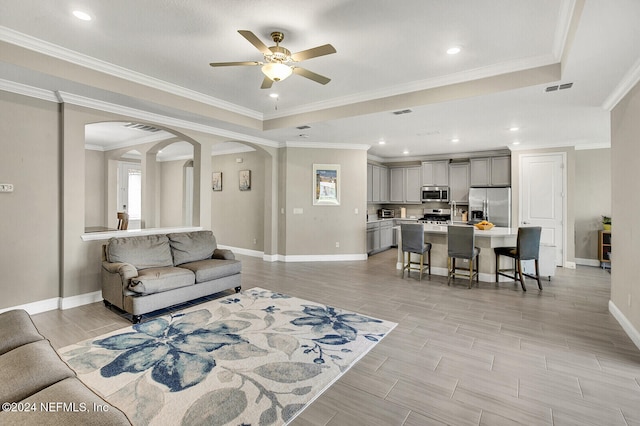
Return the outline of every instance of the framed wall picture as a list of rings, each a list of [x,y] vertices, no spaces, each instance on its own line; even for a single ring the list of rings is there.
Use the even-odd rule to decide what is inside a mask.
[[[251,189],[251,171],[249,170],[240,170],[239,173],[239,187],[240,191],[247,191]]]
[[[326,205],[335,206],[340,205],[340,165],[330,164],[313,164],[313,205]]]
[[[222,172],[212,172],[212,190],[215,191],[222,191]]]

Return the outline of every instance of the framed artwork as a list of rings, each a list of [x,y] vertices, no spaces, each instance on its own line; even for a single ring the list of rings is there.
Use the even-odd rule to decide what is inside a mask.
[[[336,206],[340,205],[340,165],[324,164],[313,164],[313,205],[323,205]]]
[[[239,173],[239,187],[240,191],[247,191],[251,189],[251,171],[249,170],[240,170]]]
[[[215,191],[222,191],[222,172],[212,172],[212,190]]]

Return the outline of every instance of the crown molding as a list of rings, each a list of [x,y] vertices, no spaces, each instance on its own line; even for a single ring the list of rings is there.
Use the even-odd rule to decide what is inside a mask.
[[[55,93],[49,90],[42,89],[3,79],[0,79],[0,90],[1,90],[18,94],[47,101],[52,102],[58,103],[58,99],[55,94]]]
[[[279,142],[230,131],[223,129],[174,118],[119,105],[97,100],[65,92],[56,92],[63,102],[79,106],[130,117],[149,122],[157,123],[169,127],[177,127],[191,130],[222,137],[234,141],[250,142],[259,145],[277,148],[282,147]]]
[[[100,60],[21,33],[0,25],[0,40],[43,54],[50,56],[90,69],[130,81],[205,104],[259,120],[263,120],[263,114],[259,112],[228,102],[158,79],[121,67]]]
[[[286,148],[302,148],[325,149],[331,149],[354,150],[368,150],[372,147],[370,145],[362,144],[347,144],[333,143],[311,142],[305,142],[291,141],[284,144]]]
[[[613,91],[602,104],[602,107],[606,110],[611,111],[640,81],[640,60],[639,58],[627,72]]]
[[[571,27],[572,20],[576,9],[576,0],[566,0],[561,3],[553,44],[552,51],[556,61],[560,61],[564,52]]]

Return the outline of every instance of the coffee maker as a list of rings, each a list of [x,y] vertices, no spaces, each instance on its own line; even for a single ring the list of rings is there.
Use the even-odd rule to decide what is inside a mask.
[[[472,223],[476,223],[480,222],[485,219],[483,210],[471,210],[471,214],[470,221]]]

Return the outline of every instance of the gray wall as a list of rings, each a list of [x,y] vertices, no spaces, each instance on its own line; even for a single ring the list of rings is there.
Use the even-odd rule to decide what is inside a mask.
[[[639,83],[618,103],[612,112],[611,127],[612,131],[611,166],[612,196],[612,243],[611,300],[636,330],[640,333],[640,289],[636,256],[640,253],[640,229],[638,215],[640,208],[640,192],[637,187],[640,180],[640,169],[638,165],[640,158],[640,119],[640,84]]]
[[[366,214],[367,166],[366,150],[355,150],[312,148],[287,148],[285,167],[286,184],[284,206],[286,219],[285,242],[285,255],[325,255],[358,254],[366,253]],[[339,164],[341,168],[341,206],[313,206],[313,164]],[[293,208],[302,208],[303,214],[293,214]],[[336,248],[336,242],[341,246]]]
[[[208,188],[211,194],[212,228],[219,243],[229,246],[264,252],[265,212],[265,154],[259,151],[253,151],[234,154],[213,156],[211,160],[212,172],[222,172],[222,191],[212,191],[210,183]],[[247,191],[239,191],[239,170],[251,170],[251,189]],[[243,159],[241,163],[236,162],[237,158]]]
[[[0,193],[0,272],[0,308],[8,307],[58,297],[60,293],[60,163],[59,116],[57,104],[0,91],[0,151],[0,183],[10,183],[14,185],[14,193]]]
[[[598,231],[602,229],[601,215],[611,216],[611,149],[607,149],[583,150],[576,151],[575,186],[575,255],[576,259],[592,260],[594,264],[598,262]]]
[[[159,202],[160,208],[160,227],[169,227],[184,226],[186,223],[183,216],[184,212],[185,180],[185,172],[184,167],[187,160],[178,160],[174,161],[165,161],[160,163],[160,189],[159,187],[160,198]]]
[[[89,150],[85,150],[85,162],[86,166],[85,179],[85,226],[89,227],[94,226],[110,226],[115,227],[117,224],[115,217],[109,222],[105,215],[106,208],[105,185],[105,157],[103,151]]]

